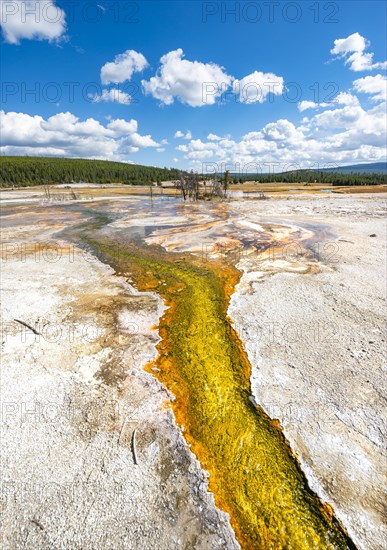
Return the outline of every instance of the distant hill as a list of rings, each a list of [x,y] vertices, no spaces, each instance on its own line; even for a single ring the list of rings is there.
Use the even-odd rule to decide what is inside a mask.
[[[376,163],[364,164],[359,164],[334,168],[329,168],[321,170],[327,172],[352,173],[380,173],[387,174],[387,162],[380,162]]]
[[[0,187],[13,187],[30,186],[46,184],[79,183],[118,183],[138,185],[148,185],[154,182],[178,179],[179,170],[175,169],[162,168],[108,161],[64,158],[40,157],[1,156],[0,161]]]

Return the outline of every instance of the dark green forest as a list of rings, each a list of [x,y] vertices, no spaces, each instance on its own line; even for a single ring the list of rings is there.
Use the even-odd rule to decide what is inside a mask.
[[[180,179],[181,171],[177,169],[162,168],[99,160],[42,157],[2,156],[0,160],[0,187],[14,187],[69,183],[117,183],[137,185],[148,185],[159,182]],[[245,174],[241,175],[229,174],[229,183],[236,183],[246,181],[255,181],[261,183],[312,183],[330,184],[337,186],[364,185],[374,185],[387,184],[387,172],[344,172],[320,170],[298,170],[271,174]],[[205,176],[204,179],[213,179],[215,176]],[[223,174],[218,176],[221,180]]]
[[[351,172],[322,171],[312,170],[298,170],[286,172],[269,174],[247,174],[240,177],[233,177],[235,183],[246,181],[255,181],[261,183],[269,183],[273,182],[288,183],[307,183],[311,184],[315,183],[328,184],[335,186],[379,185],[383,184],[387,184],[387,173]]]
[[[161,168],[107,161],[63,158],[7,156],[2,156],[0,160],[0,187],[13,187],[30,186],[46,184],[77,183],[81,182],[88,183],[118,183],[138,185],[147,185],[157,182],[175,180],[179,177],[180,172],[176,169]]]

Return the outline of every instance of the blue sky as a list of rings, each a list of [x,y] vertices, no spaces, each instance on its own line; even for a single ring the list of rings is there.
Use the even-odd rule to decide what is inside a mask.
[[[132,2],[101,0],[94,2],[1,0],[2,46],[2,154],[43,154],[107,159],[212,171],[213,166],[230,168],[254,164],[275,170],[288,168],[290,163],[304,167],[348,164],[384,160],[386,139],[385,116],[386,76],[386,5],[383,1],[295,2],[176,2],[150,1]]]

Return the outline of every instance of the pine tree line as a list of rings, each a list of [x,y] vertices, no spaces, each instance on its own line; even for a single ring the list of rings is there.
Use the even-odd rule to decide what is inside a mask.
[[[7,156],[2,156],[0,160],[0,187],[13,187],[70,183],[118,183],[138,185],[147,185],[164,181],[177,180],[180,172],[176,169],[161,168],[107,161],[63,158]]]
[[[247,174],[237,178],[233,177],[234,183],[246,181],[255,181],[261,183],[307,183],[330,184],[334,186],[345,186],[376,185],[387,184],[387,174],[383,173],[373,173],[343,172],[308,170],[299,170],[287,172],[268,174]]]

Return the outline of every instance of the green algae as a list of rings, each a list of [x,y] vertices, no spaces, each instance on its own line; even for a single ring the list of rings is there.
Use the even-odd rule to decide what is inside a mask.
[[[172,405],[178,423],[184,427],[184,436],[202,465],[210,474],[210,489],[214,494],[217,505],[229,514],[234,529],[242,548],[250,550],[257,549],[341,549],[354,547],[327,505],[322,504],[308,487],[306,480],[283,435],[276,424],[260,409],[254,406],[250,399],[250,366],[241,344],[227,319],[228,300],[239,277],[237,269],[226,265],[202,265],[191,257],[187,259],[148,247],[140,247],[103,238],[91,238],[84,235],[82,240],[93,248],[98,255],[122,274],[130,274],[140,291],[156,291],[170,307],[161,319],[159,329],[162,340],[158,346],[157,371],[150,370],[177,397]]]

